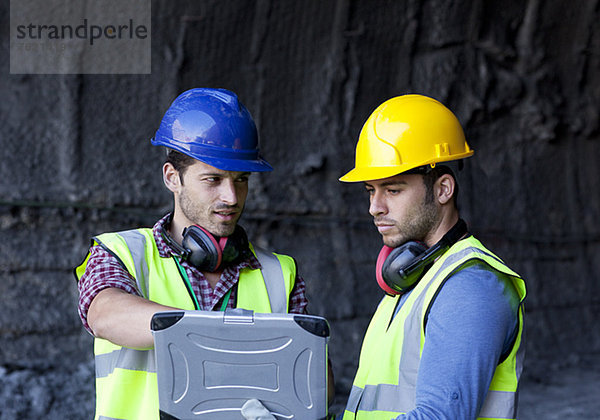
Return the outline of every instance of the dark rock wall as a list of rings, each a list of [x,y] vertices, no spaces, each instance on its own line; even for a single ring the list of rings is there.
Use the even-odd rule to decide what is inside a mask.
[[[527,321],[528,351],[526,376],[542,380],[550,366],[577,362],[583,354],[600,354],[600,305],[598,277],[600,273],[600,140],[600,8],[598,0],[552,1],[447,0],[359,1],[153,1],[152,5],[152,75],[9,75],[7,36],[2,37],[0,132],[0,419],[33,418],[89,418],[93,409],[92,339],[81,327],[76,311],[77,289],[70,270],[83,258],[91,234],[151,224],[171,207],[171,199],[161,181],[162,152],[148,144],[165,110],[179,92],[197,86],[226,87],[236,92],[251,111],[259,127],[263,152],[276,171],[251,177],[251,192],[243,222],[254,242],[294,256],[307,282],[311,313],[327,316],[332,326],[330,353],[335,369],[340,405],[351,384],[364,330],[382,294],[374,281],[374,263],[381,242],[368,214],[363,186],[341,184],[336,179],[352,167],[354,148],[362,124],[377,105],[395,95],[417,91],[437,98],[454,110],[464,126],[469,143],[476,152],[461,175],[461,208],[473,232],[528,280]],[[0,5],[0,27],[9,27],[8,1]]]

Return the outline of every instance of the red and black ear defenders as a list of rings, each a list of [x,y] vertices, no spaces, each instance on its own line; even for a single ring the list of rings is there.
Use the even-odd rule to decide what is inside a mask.
[[[448,250],[448,249],[468,232],[466,223],[460,218],[457,223],[432,247],[427,248],[422,242],[410,241],[396,248],[392,248],[384,245],[379,254],[376,266],[376,276],[379,286],[389,295],[397,295],[406,291],[413,287],[420,279],[426,270],[434,260]]]
[[[164,228],[162,232],[163,237],[170,246],[177,252],[181,259],[187,261],[202,271],[214,272],[225,266],[238,261],[249,251],[248,239],[245,231],[241,226],[237,225],[234,231],[230,236],[224,237],[216,237],[200,226],[196,225],[192,225],[184,229],[183,236],[182,245],[177,244],[168,234]]]

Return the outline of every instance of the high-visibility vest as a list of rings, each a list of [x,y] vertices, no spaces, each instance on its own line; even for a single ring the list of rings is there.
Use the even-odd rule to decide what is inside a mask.
[[[104,339],[96,338],[94,344],[96,371],[96,420],[115,419],[128,419],[150,420],[159,418],[158,393],[154,349],[140,350],[118,346]],[[151,229],[144,228],[115,233],[105,233],[94,238],[94,244],[103,246],[106,250],[115,256],[134,278],[143,297],[161,304],[187,310],[196,310],[192,289],[174,257],[164,258],[160,256]],[[237,293],[237,307],[263,313],[288,311],[289,297],[294,285],[296,276],[296,265],[291,257],[272,253],[249,246],[261,264],[262,269],[243,268],[240,272]],[[83,263],[75,269],[76,278],[80,279],[84,272],[89,258],[89,253]]]
[[[525,284],[521,277],[509,268],[496,256],[489,251],[476,239],[471,236],[456,243],[435,262],[407,297],[395,316],[394,314],[399,296],[383,298],[371,321],[364,338],[359,364],[343,418],[348,419],[388,420],[416,408],[416,385],[421,357],[425,340],[425,325],[427,313],[445,280],[467,263],[475,260],[482,261],[492,269],[509,276],[520,298],[518,314],[518,332],[510,353],[497,366],[479,415],[478,419],[516,419],[516,411],[518,382],[521,374],[524,348],[521,344],[523,328],[523,302],[526,293]]]

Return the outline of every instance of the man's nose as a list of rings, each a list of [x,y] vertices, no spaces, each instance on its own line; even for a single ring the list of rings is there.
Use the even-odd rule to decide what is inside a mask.
[[[387,207],[384,200],[378,192],[373,192],[370,197],[370,201],[369,212],[373,217],[387,213]]]
[[[221,183],[220,190],[220,197],[221,201],[229,205],[236,205],[238,201],[237,193],[234,181],[230,179],[226,179]]]

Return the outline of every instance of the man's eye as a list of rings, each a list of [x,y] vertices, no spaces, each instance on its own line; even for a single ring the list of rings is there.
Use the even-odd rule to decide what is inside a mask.
[[[369,195],[373,195],[374,193],[374,189],[366,189],[366,191]]]
[[[249,179],[249,177],[241,177],[236,179],[236,182],[243,183],[247,183]]]
[[[392,189],[388,189],[387,192],[392,195],[396,195],[396,194],[400,193],[400,190]]]

